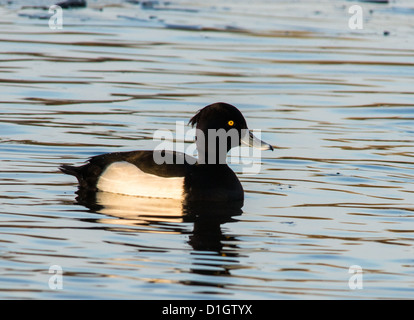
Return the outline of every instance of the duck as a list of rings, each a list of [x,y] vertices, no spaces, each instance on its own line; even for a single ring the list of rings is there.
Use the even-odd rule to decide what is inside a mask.
[[[91,192],[106,192],[130,196],[175,199],[187,202],[198,201],[213,203],[237,201],[244,201],[244,191],[241,183],[234,171],[228,166],[226,159],[227,153],[233,148],[242,144],[263,150],[274,150],[273,146],[257,138],[248,128],[246,120],[238,108],[230,104],[222,102],[218,102],[206,106],[198,111],[189,121],[189,125],[196,126],[195,141],[198,155],[197,159],[182,152],[165,150],[149,150],[127,151],[106,153],[94,156],[88,159],[86,164],[79,166],[63,165],[59,167],[60,171],[77,178],[80,190]]]

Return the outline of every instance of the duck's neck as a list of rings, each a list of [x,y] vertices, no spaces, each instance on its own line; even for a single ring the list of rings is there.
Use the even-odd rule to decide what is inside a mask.
[[[198,152],[198,164],[211,164],[215,165],[220,164],[226,165],[228,163],[226,162],[227,154],[232,146],[238,145],[238,135],[234,136],[237,131],[232,132],[228,132],[223,129],[218,130],[214,129],[202,130],[197,129],[196,138],[196,144]]]
[[[197,148],[198,150],[198,164],[215,165],[227,165],[227,160],[226,162],[227,154],[227,150],[218,150],[218,148],[211,150],[207,148],[201,147],[202,148]]]

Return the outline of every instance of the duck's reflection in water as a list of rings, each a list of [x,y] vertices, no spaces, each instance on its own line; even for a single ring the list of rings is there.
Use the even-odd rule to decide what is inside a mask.
[[[186,220],[190,220],[194,222],[193,230],[189,237],[188,243],[193,247],[192,253],[193,257],[191,272],[198,274],[216,276],[230,275],[230,270],[240,268],[238,259],[239,253],[237,246],[238,239],[235,236],[223,233],[222,225],[228,223],[237,221],[234,217],[242,214],[242,210],[243,202],[214,204],[198,203],[183,206],[186,213]],[[191,285],[200,285],[212,287],[220,286],[224,285],[208,281],[206,282],[190,282]]]
[[[191,272],[216,275],[229,273],[228,263],[230,258],[233,269],[238,262],[233,259],[237,257],[237,238],[223,233],[221,225],[237,221],[234,217],[242,214],[243,201],[229,203],[199,202],[186,203],[175,199],[168,199],[136,197],[104,192],[84,192],[81,188],[78,192],[77,202],[94,212],[105,215],[101,218],[94,221],[108,225],[108,229],[138,232],[143,229],[133,228],[139,226],[150,227],[151,233],[165,233],[184,234],[188,236],[188,243],[193,249],[191,253],[194,258],[192,262],[194,267]],[[188,224],[192,225],[192,231],[188,230]],[[217,257],[208,262],[209,258]]]

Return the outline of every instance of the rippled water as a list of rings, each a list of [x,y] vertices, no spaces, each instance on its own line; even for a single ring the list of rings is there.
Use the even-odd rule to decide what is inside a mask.
[[[257,1],[254,6],[248,1],[221,2],[181,1],[135,3],[115,1],[89,1],[88,8],[63,10],[63,30],[48,29],[48,11],[16,1],[0,1],[0,298],[83,299],[129,298],[140,299],[201,299],[414,298],[414,116],[414,8],[409,1],[396,1],[391,4],[360,3],[348,1]],[[232,103],[242,110],[250,127],[262,130],[262,138],[280,148],[262,154],[260,173],[252,175],[243,174],[243,164],[231,164],[245,187],[246,197],[242,211],[224,218],[213,214],[220,209],[208,208],[212,217],[183,210],[180,203],[176,203],[99,195],[100,206],[85,206],[75,200],[76,183],[72,177],[61,174],[57,169],[60,164],[80,164],[90,156],[105,152],[154,148],[153,132],[158,129],[175,130],[175,121],[188,121],[198,108],[217,101]],[[358,3],[364,10],[364,30],[350,30],[348,7]],[[352,264],[362,267],[363,288],[352,290],[348,284]],[[51,265],[62,266],[63,288],[55,290],[49,287]],[[51,1],[36,1],[36,5],[50,6]]]

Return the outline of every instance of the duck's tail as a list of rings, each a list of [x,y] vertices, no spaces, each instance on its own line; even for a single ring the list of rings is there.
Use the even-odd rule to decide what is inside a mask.
[[[63,173],[75,176],[79,181],[80,175],[80,167],[78,167],[67,165],[61,165],[59,168],[62,173],[63,171]]]

